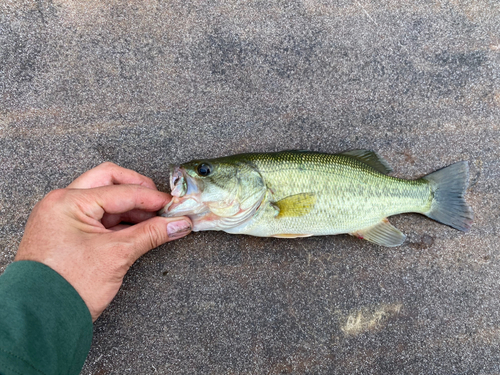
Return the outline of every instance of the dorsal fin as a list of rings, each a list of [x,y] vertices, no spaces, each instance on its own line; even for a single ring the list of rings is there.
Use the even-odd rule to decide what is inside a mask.
[[[359,149],[361,150],[354,150],[341,153],[340,155],[345,155],[357,159],[362,162],[370,166],[376,170],[384,174],[389,174],[392,170],[391,168],[385,160],[373,151],[369,150]]]
[[[312,193],[302,193],[300,194],[292,195],[273,203],[279,210],[277,218],[286,217],[296,217],[305,215],[311,212],[316,202],[316,195]]]

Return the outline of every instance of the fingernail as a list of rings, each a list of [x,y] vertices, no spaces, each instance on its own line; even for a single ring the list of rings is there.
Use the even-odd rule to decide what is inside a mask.
[[[184,220],[178,220],[180,221],[171,222],[167,224],[167,232],[170,239],[176,239],[184,236],[190,232],[191,230],[191,224],[188,222]]]

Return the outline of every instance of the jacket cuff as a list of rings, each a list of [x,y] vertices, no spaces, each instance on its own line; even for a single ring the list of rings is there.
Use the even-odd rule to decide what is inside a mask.
[[[91,315],[85,303],[75,289],[58,273],[44,264],[32,261],[18,261],[9,265],[0,277],[0,373],[4,375],[17,374],[79,374],[82,368],[91,345],[93,328]]]

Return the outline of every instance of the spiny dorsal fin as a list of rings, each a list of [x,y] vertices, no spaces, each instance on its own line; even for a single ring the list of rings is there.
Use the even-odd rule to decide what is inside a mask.
[[[370,166],[376,170],[384,174],[389,174],[392,170],[391,168],[385,160],[373,151],[360,149],[361,150],[354,150],[341,153],[341,155],[349,156],[357,159]]]
[[[293,195],[280,200],[280,201],[273,203],[280,210],[276,218],[287,217],[296,217],[305,215],[311,212],[316,202],[316,195],[312,193],[303,193],[299,194]]]
[[[393,226],[389,222],[385,217],[382,221],[374,225],[357,231],[350,234],[362,239],[364,239],[379,245],[388,247],[392,247],[401,245],[405,240],[406,236]]]

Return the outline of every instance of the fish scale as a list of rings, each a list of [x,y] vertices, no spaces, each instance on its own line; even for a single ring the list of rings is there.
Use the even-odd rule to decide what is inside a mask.
[[[186,215],[193,221],[193,230],[223,230],[230,233],[267,237],[271,236],[287,238],[347,233],[384,246],[398,246],[404,241],[405,236],[388,222],[386,217],[407,212],[416,212],[463,231],[468,231],[472,223],[473,213],[465,201],[464,196],[468,181],[468,162],[459,162],[416,180],[406,180],[387,175],[391,171],[386,161],[370,150],[354,150],[338,154],[329,154],[305,151],[286,151],[274,153],[241,154],[214,159],[196,160],[172,167],[171,184],[173,199],[159,214],[168,217]]]
[[[271,220],[274,213],[270,212],[257,218],[244,229],[250,231],[259,231],[267,233],[293,233],[306,231],[317,235],[347,233],[375,224],[385,217],[405,212],[424,212],[430,210],[431,194],[427,180],[406,180],[388,176],[378,172],[371,167],[349,156],[296,152],[285,152],[276,157],[269,157],[265,154],[252,154],[245,157],[256,166],[266,183],[274,192],[274,199],[278,201],[290,195],[311,192],[317,195],[315,207],[311,212],[301,217],[293,217]],[[287,165],[286,171],[282,164]]]

